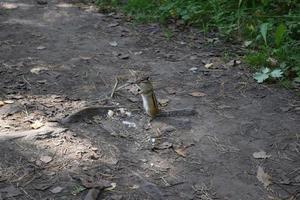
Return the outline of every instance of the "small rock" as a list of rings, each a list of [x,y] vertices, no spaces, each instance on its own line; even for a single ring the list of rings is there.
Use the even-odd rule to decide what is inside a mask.
[[[0,101],[0,107],[4,105],[6,104],[2,101]]]

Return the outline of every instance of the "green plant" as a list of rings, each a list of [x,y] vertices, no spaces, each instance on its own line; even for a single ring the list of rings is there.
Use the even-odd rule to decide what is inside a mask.
[[[277,69],[271,70],[268,68],[265,68],[261,69],[258,73],[257,71],[254,75],[254,79],[259,83],[263,83],[266,80],[271,78],[274,79],[278,79],[282,77],[283,75],[283,71],[281,69]]]
[[[126,14],[138,22],[149,22],[172,23],[181,24],[185,26],[191,25],[197,27],[202,30],[205,34],[211,31],[217,32],[219,36],[225,38],[243,43],[247,50],[245,59],[253,69],[257,70],[263,67],[267,67],[271,70],[279,68],[283,73],[283,75],[286,79],[300,81],[300,14],[300,3],[296,0],[184,0],[106,0],[97,0],[98,4],[108,6],[108,8],[117,8],[122,10]],[[170,38],[170,34],[164,30],[164,34],[166,38]],[[270,58],[277,62],[269,63]],[[285,68],[280,67],[282,63],[285,63]]]

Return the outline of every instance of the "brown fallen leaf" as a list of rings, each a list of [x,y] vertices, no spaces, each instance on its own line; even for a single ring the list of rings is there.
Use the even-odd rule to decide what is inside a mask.
[[[194,97],[203,97],[207,95],[208,94],[206,94],[202,92],[193,92],[188,94]]]
[[[173,150],[180,156],[185,157],[186,157],[187,151],[186,153],[186,148],[185,147],[181,147]]]
[[[257,172],[257,176],[256,176],[258,180],[262,183],[263,183],[264,187],[268,187],[272,182],[271,181],[271,176],[264,172],[264,169],[260,166],[259,165]]]
[[[42,120],[37,120],[32,123],[34,124],[31,124],[31,128],[34,129],[38,129],[44,126],[44,124],[40,121]]]

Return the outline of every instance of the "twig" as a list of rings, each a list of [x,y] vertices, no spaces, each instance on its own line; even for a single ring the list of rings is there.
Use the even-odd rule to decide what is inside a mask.
[[[117,91],[124,88],[125,87],[129,86],[130,84],[131,83],[126,83],[122,85],[117,88],[116,87],[116,91]]]
[[[178,182],[176,183],[167,185],[167,186],[164,187],[167,188],[168,188],[179,185],[186,183],[184,182]]]
[[[32,86],[26,79],[24,75],[22,75],[23,80],[30,86]]]
[[[21,190],[25,193],[27,197],[33,200],[36,200],[33,196],[29,195],[27,191],[24,189],[20,187]]]
[[[111,93],[110,97],[113,98],[114,96],[114,94],[118,85],[118,78],[115,78],[116,81]]]

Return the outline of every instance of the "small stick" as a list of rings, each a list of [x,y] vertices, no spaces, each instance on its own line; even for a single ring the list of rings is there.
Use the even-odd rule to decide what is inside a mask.
[[[22,75],[23,80],[30,86],[32,85],[26,80],[26,79],[24,75]]]
[[[118,85],[118,78],[115,78],[116,81],[111,93],[110,97],[113,98],[114,96],[114,94]]]

